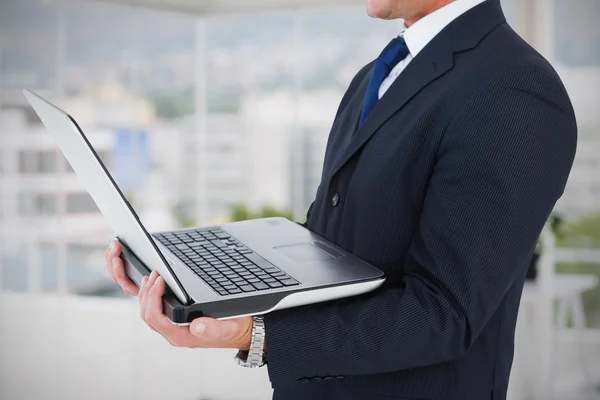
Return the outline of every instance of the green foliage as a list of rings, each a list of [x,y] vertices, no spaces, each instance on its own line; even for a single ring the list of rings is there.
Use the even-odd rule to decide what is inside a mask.
[[[556,239],[558,245],[564,241],[564,219],[560,215],[556,213],[552,213],[548,219],[548,223]],[[535,250],[535,254],[540,254],[543,248],[543,244],[541,238],[537,242]]]
[[[254,218],[251,212],[246,206],[238,204],[239,205],[234,205],[232,208],[230,219],[233,222],[249,220]]]
[[[177,93],[159,94],[149,95],[153,104],[158,117],[166,119],[175,119],[195,113],[195,95],[193,90],[189,89]],[[220,113],[238,113],[241,107],[241,99],[240,95],[237,91],[229,90],[223,90],[217,93],[213,92],[208,93],[207,106],[207,110],[209,114]]]
[[[588,327],[593,328],[600,328],[600,286],[598,286],[594,289],[583,293],[583,301]],[[557,265],[556,273],[582,274],[587,274],[596,275],[600,281],[600,264],[561,263]]]
[[[232,207],[230,219],[232,222],[249,220],[252,219],[265,218],[278,217],[282,217],[290,220],[294,219],[293,213],[287,210],[279,210],[271,206],[267,205],[263,206],[259,211],[253,211],[244,205],[238,204]]]
[[[195,107],[194,94],[192,90],[187,90],[180,93],[173,93],[157,95],[152,98],[152,100],[157,116],[166,119],[173,119],[192,114]]]
[[[563,234],[561,245],[578,246],[583,246],[587,247],[600,248],[600,213],[582,217],[577,221],[566,223],[565,224],[562,230]]]
[[[571,221],[565,222],[561,225],[559,235],[557,235],[557,245],[560,247],[569,247],[600,248],[600,213],[585,216],[575,221]],[[600,328],[600,286],[583,294],[584,307],[589,327],[596,328]],[[588,274],[596,275],[600,280],[600,264],[568,263],[562,263],[557,265],[557,273]]]
[[[556,238],[556,243],[558,247],[575,247],[600,248],[600,213],[585,216],[575,221],[565,221],[559,214],[553,213],[549,219],[549,223]],[[536,246],[536,252],[540,253],[542,249],[541,239]]]
[[[275,208],[267,205],[262,207],[262,209],[258,214],[257,218],[262,218],[281,217],[285,218],[289,220],[293,220],[294,218],[293,214],[290,211],[286,210],[278,210]]]

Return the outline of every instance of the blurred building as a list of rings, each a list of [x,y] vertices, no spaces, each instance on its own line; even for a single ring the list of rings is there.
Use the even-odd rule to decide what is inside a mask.
[[[106,236],[107,226],[101,214],[56,146],[54,139],[29,109],[20,100],[12,104],[5,104],[0,113],[0,242],[6,257],[14,262],[2,267],[5,285],[27,286],[31,291],[48,290],[68,290],[67,264],[74,254],[82,255],[82,248],[98,245],[96,238]],[[111,133],[105,130],[89,131],[89,136],[99,155],[109,165],[113,143]],[[85,279],[78,271],[70,280],[84,284]],[[49,278],[42,277],[42,270]]]
[[[244,102],[244,113],[251,142],[249,155],[252,159],[251,178],[251,205],[255,208],[265,204],[293,211],[296,217],[302,219],[314,198],[320,180],[327,139],[339,100],[339,93],[335,90],[320,90],[307,92],[279,92],[271,94],[249,96]]]
[[[153,136],[155,152],[153,154],[163,174],[164,190],[168,191],[169,208],[176,216],[176,224],[191,223],[205,225],[220,223],[228,219],[233,204],[245,203],[248,198],[248,189],[251,185],[247,173],[247,139],[242,116],[236,113],[215,113],[207,115],[205,124],[201,124],[195,116],[187,116],[171,121],[162,121],[157,127]],[[198,219],[197,211],[199,207],[203,207],[206,220],[202,221]]]

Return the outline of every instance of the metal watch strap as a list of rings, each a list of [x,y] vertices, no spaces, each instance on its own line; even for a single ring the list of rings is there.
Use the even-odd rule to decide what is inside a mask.
[[[265,366],[264,348],[265,340],[265,331],[264,318],[261,316],[255,316],[253,319],[253,323],[250,349],[246,352],[242,352],[240,351],[236,357],[238,364],[244,367],[253,368]],[[243,353],[244,357],[239,353]]]

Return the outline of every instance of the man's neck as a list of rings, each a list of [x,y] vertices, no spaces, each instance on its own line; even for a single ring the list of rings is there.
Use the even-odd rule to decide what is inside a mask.
[[[426,9],[412,18],[405,20],[405,24],[406,28],[408,28],[419,20],[457,0],[438,0]]]

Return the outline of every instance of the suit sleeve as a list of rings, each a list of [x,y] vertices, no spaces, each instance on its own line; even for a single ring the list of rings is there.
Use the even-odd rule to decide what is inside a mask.
[[[562,195],[575,154],[577,131],[572,106],[558,77],[533,69],[520,69],[507,72],[478,89],[455,116],[438,142],[438,154],[417,229],[404,264],[397,266],[405,271],[404,286],[383,289],[366,295],[275,312],[265,317],[269,376],[274,387],[290,385],[302,378],[374,374],[431,365],[456,359],[466,354],[513,284],[522,280],[539,234],[557,199]]]

